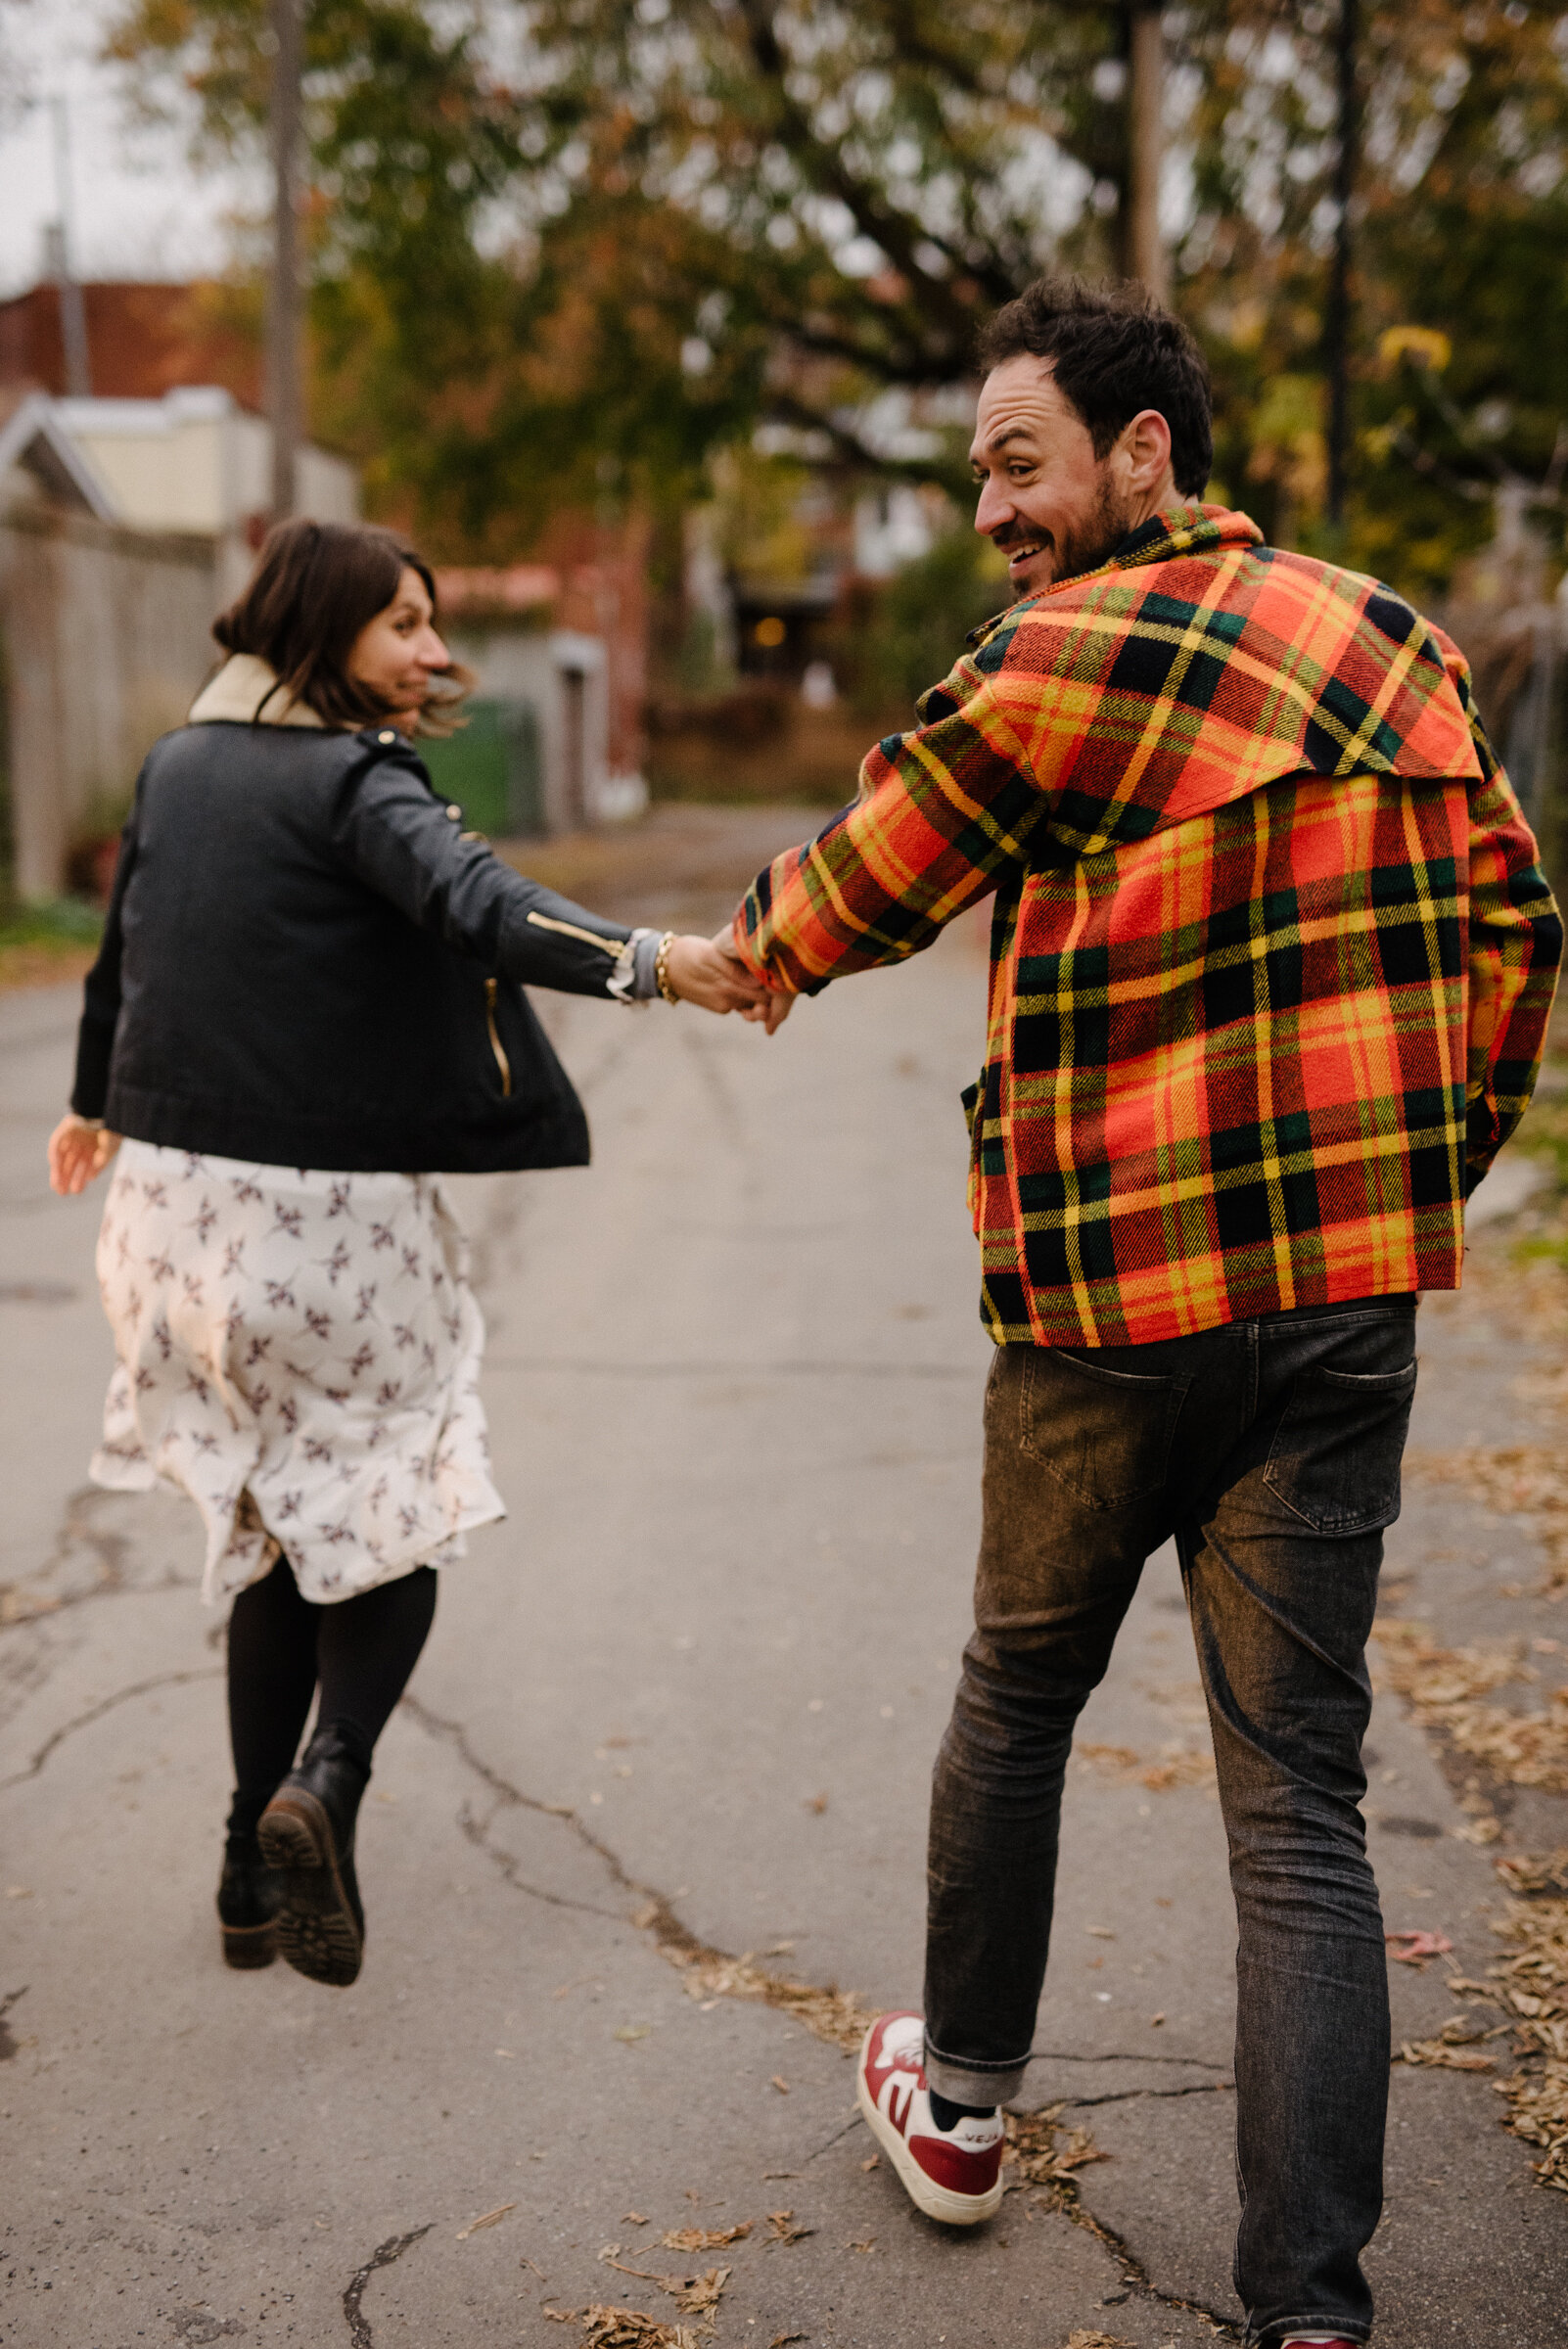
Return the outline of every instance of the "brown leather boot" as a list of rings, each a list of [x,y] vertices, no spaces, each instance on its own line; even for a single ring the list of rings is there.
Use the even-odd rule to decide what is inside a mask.
[[[364,1920],[353,1865],[354,1822],[370,1771],[333,1724],[314,1733],[298,1768],[286,1775],[262,1815],[258,1831],[261,1851],[279,1876],[281,1899],[276,1927],[278,1950],[291,1966],[309,1978],[333,1986],[347,1986],[360,1971],[364,1942]]]

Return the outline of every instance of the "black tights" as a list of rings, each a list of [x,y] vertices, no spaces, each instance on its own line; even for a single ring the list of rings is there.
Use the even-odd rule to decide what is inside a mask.
[[[292,1767],[319,1681],[318,1728],[331,1724],[368,1772],[374,1746],[412,1672],[432,1626],[437,1596],[437,1571],[428,1565],[336,1604],[315,1604],[301,1597],[288,1559],[281,1556],[269,1575],[243,1590],[234,1601],[228,1632],[228,1703],[237,1787],[229,1832],[250,1837],[278,1784]]]

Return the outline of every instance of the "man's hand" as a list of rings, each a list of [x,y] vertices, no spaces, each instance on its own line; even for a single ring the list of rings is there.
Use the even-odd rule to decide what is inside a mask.
[[[736,1009],[753,1020],[762,1014],[768,993],[738,961],[718,951],[714,943],[697,936],[678,936],[671,941],[665,957],[665,972],[670,986],[679,998],[720,1015]]]
[[[748,1022],[764,1025],[766,1034],[772,1036],[788,1017],[796,998],[794,994],[771,989],[758,989],[758,1000],[743,1009],[742,1015]],[[712,943],[733,970],[745,974],[749,980],[751,975],[735,944],[732,926],[727,926],[715,935]]]
[[[79,1195],[104,1169],[118,1149],[121,1136],[69,1112],[56,1128],[48,1142],[48,1159],[51,1186],[59,1196]]]

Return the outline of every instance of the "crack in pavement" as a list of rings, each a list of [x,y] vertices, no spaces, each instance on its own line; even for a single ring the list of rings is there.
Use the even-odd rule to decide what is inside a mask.
[[[362,2299],[371,2277],[380,2270],[391,2265],[433,2229],[432,2222],[401,2235],[389,2238],[377,2247],[367,2262],[353,2274],[342,2296],[342,2304],[354,2349],[373,2349],[373,2331],[362,2312]]]
[[[446,1742],[502,1806],[520,1808],[562,1823],[599,1861],[618,1889],[642,1900],[628,1921],[651,1938],[662,1955],[714,1996],[737,1997],[788,2011],[815,2036],[853,2055],[871,2014],[848,1994],[792,1982],[700,1941],[682,1920],[668,1896],[634,1876],[614,1850],[587,1825],[574,1806],[548,1803],[524,1792],[474,1750],[463,1725],[438,1716],[418,1699],[405,1694],[401,1704],[428,1733]],[[1050,2206],[1095,2236],[1117,2265],[1125,2287],[1165,2308],[1200,2316],[1220,2337],[1236,2342],[1241,2336],[1236,2325],[1201,2302],[1160,2289],[1130,2247],[1084,2205],[1076,2182],[1058,2186]],[[1221,2071],[1227,2067],[1197,2059],[1128,2052],[1067,2056],[1044,2050],[1058,2060],[1166,2063]],[[1157,2096],[1222,2093],[1233,2084],[1226,2080],[1166,2090],[1129,2092],[1068,2101],[1087,2104],[1122,2100],[1142,2095]],[[469,1815],[462,1831],[496,1863],[505,1877],[510,1856],[490,1846],[484,1826]],[[857,2113],[805,2160],[814,2160],[857,2125]]]
[[[197,1588],[197,1578],[167,1571],[160,1581],[128,1581],[125,1566],[135,1544],[130,1534],[93,1523],[99,1512],[122,1502],[126,1496],[89,1483],[69,1494],[49,1554],[37,1571],[0,1587],[0,1630],[18,1628],[105,1596]],[[73,1550],[85,1550],[96,1565],[96,1579],[83,1588],[52,1593],[43,1589],[51,1575],[68,1565]]]
[[[93,1527],[89,1514],[91,1504],[109,1497],[102,1489],[87,1484],[69,1495],[51,1552],[35,1575],[0,1589],[0,1626],[8,1627],[60,1611],[64,1607],[122,1587],[123,1565],[130,1539],[125,1535]],[[89,1589],[61,1595],[31,1595],[26,1585],[42,1585],[78,1545],[96,1557],[100,1578]]]
[[[98,1721],[125,1702],[160,1689],[224,1677],[222,1666],[177,1671],[133,1683],[108,1696],[78,1716],[56,1728],[35,1753],[27,1767],[0,1779],[0,1793],[37,1777],[60,1745],[73,1734]]]
[[[556,1907],[593,1915],[618,1923],[623,1921],[620,1911],[545,1889],[523,1878],[514,1858],[490,1842],[486,1821],[479,1819],[465,1803],[459,1811],[458,1823],[461,1831],[470,1842],[480,1849],[511,1887],[527,1896]]]

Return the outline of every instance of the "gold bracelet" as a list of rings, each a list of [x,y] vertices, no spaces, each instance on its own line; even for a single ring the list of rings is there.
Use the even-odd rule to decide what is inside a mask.
[[[670,983],[668,971],[668,953],[675,939],[675,933],[668,931],[661,938],[656,957],[655,970],[656,983],[660,993],[666,1001],[674,1004],[681,999]]]

